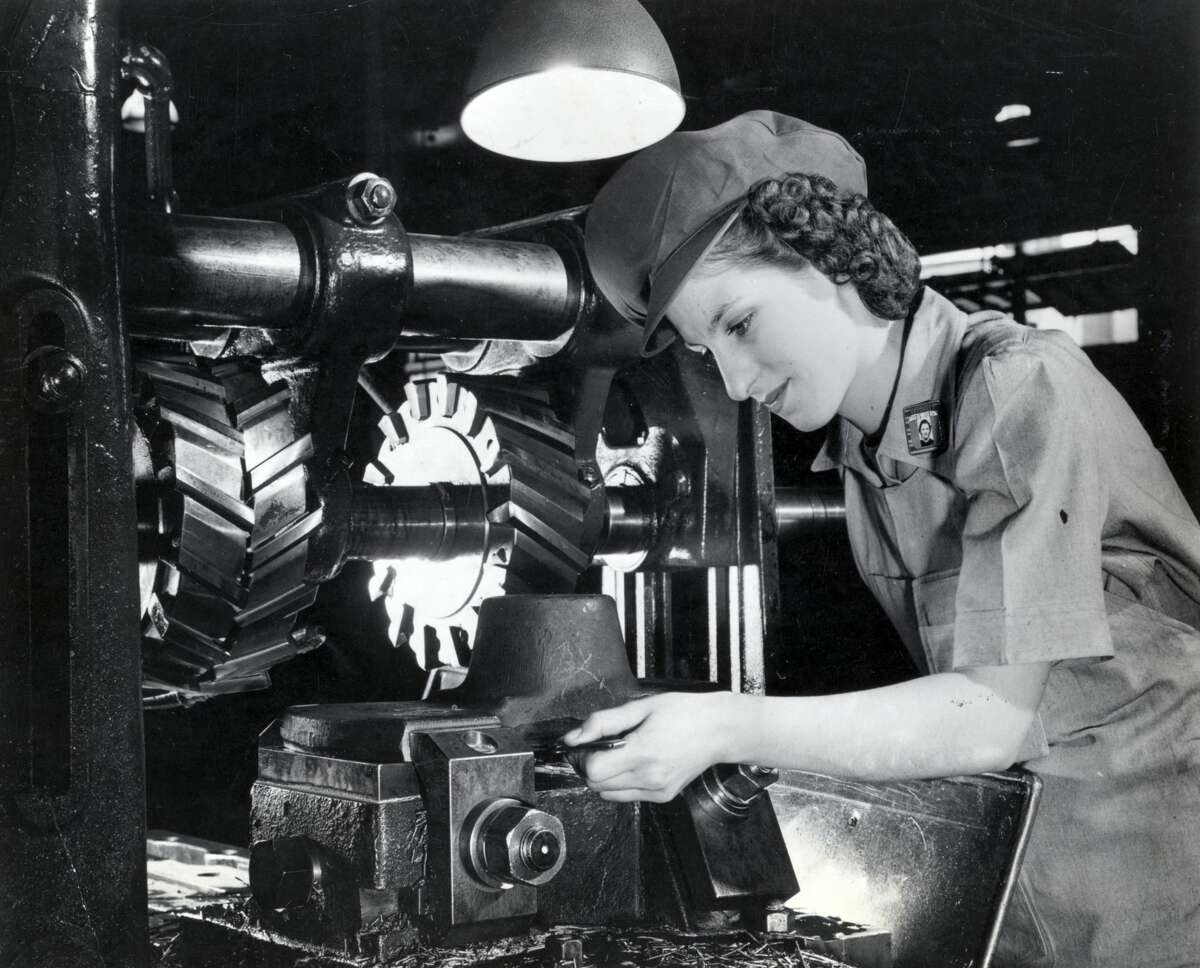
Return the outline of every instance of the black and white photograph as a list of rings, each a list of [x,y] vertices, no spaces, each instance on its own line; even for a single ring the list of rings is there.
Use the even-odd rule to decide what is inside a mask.
[[[0,0],[0,968],[1200,968],[1200,3],[1195,0]]]

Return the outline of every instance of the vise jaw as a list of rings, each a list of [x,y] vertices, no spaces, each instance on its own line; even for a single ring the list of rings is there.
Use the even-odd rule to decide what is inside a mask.
[[[563,825],[556,817],[534,807],[534,755],[514,730],[499,726],[482,729],[440,729],[412,736],[412,750],[428,815],[427,912],[448,944],[515,929],[517,920],[529,918],[538,911],[537,888],[551,880],[564,865],[567,854]]]

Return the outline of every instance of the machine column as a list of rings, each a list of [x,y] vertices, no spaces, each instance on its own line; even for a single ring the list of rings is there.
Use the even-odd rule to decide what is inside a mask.
[[[0,255],[0,538],[0,964],[25,968],[123,967],[147,964],[144,791],[134,497],[129,439],[127,351],[119,298],[114,187],[118,69],[117,4],[111,0],[35,0],[0,6]]]

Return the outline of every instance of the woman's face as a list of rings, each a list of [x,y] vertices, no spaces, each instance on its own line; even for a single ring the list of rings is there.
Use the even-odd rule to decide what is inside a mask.
[[[812,267],[730,266],[714,269],[703,266],[686,279],[670,306],[668,317],[690,350],[712,354],[732,400],[754,398],[799,430],[810,431],[824,426],[838,413],[857,370],[858,333],[840,288]]]

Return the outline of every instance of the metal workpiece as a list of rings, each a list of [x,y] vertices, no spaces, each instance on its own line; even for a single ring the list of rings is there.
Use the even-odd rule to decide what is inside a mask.
[[[478,641],[465,682],[427,702],[387,702],[308,705],[291,707],[280,720],[277,737],[284,749],[346,760],[395,763],[416,761],[416,736],[446,729],[477,730],[487,734],[502,725],[525,728],[537,723],[549,725],[551,736],[521,734],[532,750],[543,740],[552,740],[592,712],[645,693],[630,670],[612,600],[600,595],[506,595],[485,600],[481,607]],[[266,732],[259,750],[281,746]],[[271,778],[289,781],[297,776],[272,773]]]
[[[492,710],[505,724],[524,724],[567,718],[583,719],[594,710],[616,705],[643,692],[630,669],[613,600],[601,595],[557,595],[551,596],[510,594],[485,600],[481,605],[477,641],[465,681],[450,694],[456,703]]]
[[[116,260],[115,181],[119,63],[118,4],[105,0],[66,6],[54,0],[8,5],[0,19],[0,98],[5,160],[0,173],[0,415],[0,528],[5,553],[0,557],[0,833],[0,963],[46,968],[145,964],[147,959],[144,774],[139,692],[135,500],[128,434],[130,377]]]
[[[481,882],[481,874],[494,874],[495,859],[476,852],[471,838],[487,834],[472,827],[479,810],[500,798],[527,806],[534,797],[534,754],[523,746],[518,734],[502,726],[483,730],[446,729],[420,733],[414,737],[413,755],[421,780],[428,817],[428,910],[440,934],[488,922],[501,922],[496,927],[511,931],[512,919],[529,917],[537,911],[537,888],[514,878],[507,888],[492,887]]]

